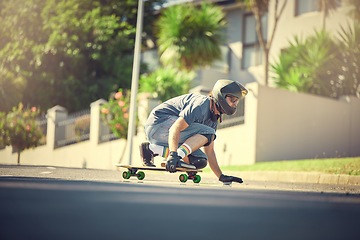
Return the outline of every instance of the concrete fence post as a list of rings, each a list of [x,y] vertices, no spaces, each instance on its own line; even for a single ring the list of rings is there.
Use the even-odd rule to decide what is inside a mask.
[[[150,93],[139,93],[138,96],[139,100],[138,107],[138,117],[139,121],[138,126],[138,135],[140,132],[140,134],[144,133],[144,126],[150,113],[155,107],[161,103],[159,99],[155,99],[150,96]]]
[[[91,144],[96,145],[99,143],[99,138],[101,123],[100,109],[102,105],[106,103],[107,102],[103,99],[100,99],[90,104],[90,113],[91,117],[90,124],[90,140]]]
[[[67,118],[68,114],[67,109],[61,106],[57,105],[47,111],[47,135],[46,137],[47,147],[52,150],[56,148],[57,146],[56,142],[59,138],[65,134],[65,132],[60,130],[57,124],[58,122]]]

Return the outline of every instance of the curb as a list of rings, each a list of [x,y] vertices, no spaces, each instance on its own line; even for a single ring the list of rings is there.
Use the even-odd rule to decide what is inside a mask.
[[[342,185],[360,185],[360,176],[339,174],[335,175],[336,174],[328,174],[312,172],[304,172],[270,171],[245,171],[243,172],[233,172],[230,174],[236,175],[240,175],[244,179],[258,181],[270,181],[279,182],[302,183],[325,184]]]

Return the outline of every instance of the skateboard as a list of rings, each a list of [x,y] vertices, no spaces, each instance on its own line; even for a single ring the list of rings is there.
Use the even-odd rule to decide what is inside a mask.
[[[167,170],[163,167],[152,167],[134,166],[122,164],[116,164],[117,167],[127,168],[128,170],[129,171],[124,171],[122,175],[124,179],[128,179],[133,176],[136,176],[139,180],[143,180],[145,177],[145,173],[143,171],[166,171]],[[186,172],[186,174],[182,173],[179,177],[179,181],[184,183],[189,179],[193,181],[194,183],[198,183],[202,180],[201,179],[200,175],[197,175],[198,172],[202,172],[202,170],[195,169],[179,168],[180,167],[176,168],[176,172]],[[144,170],[142,171],[138,171],[139,170]]]

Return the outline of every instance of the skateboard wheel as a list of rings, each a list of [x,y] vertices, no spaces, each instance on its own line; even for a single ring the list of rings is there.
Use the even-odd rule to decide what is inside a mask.
[[[182,174],[179,176],[179,180],[182,182],[186,182],[188,179],[187,175],[186,174]]]
[[[143,180],[145,177],[145,173],[143,171],[139,171],[137,176],[138,180]]]
[[[122,175],[124,179],[128,179],[132,176],[131,175],[130,171],[124,171]]]
[[[195,183],[199,183],[201,180],[201,179],[200,175],[195,175],[193,179],[194,184]]]

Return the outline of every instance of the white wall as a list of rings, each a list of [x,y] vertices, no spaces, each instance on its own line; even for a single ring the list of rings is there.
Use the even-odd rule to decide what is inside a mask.
[[[351,103],[307,94],[289,92],[285,90],[270,88],[259,86],[258,114],[258,121],[256,143],[256,162],[280,160],[332,157],[340,157],[360,155],[360,144],[359,127],[351,123],[351,118],[355,122],[360,112],[360,108],[356,107],[360,100],[353,98]]]
[[[293,41],[295,36],[300,37],[300,39],[304,39],[309,36],[314,35],[315,30],[320,31],[322,28],[322,12],[311,12],[295,16],[295,0],[288,0],[284,11],[279,20],[270,53],[270,61],[271,63],[278,58],[281,50],[289,46],[288,41]],[[342,26],[346,26],[350,19],[347,16],[347,12],[349,11],[349,7],[344,2],[343,5],[334,12],[331,13],[326,19],[326,30],[335,36]],[[269,9],[268,28],[268,40],[272,31],[274,23],[274,7],[275,1],[270,1]],[[283,5],[284,0],[279,0],[279,7]]]
[[[246,84],[247,89],[249,90],[249,94],[246,96],[245,103],[245,115],[244,124],[237,126],[221,129],[217,131],[217,137],[215,141],[215,151],[220,165],[250,165],[255,163],[256,155],[256,139],[258,106],[257,102],[258,92],[258,84],[256,83]]]
[[[345,97],[340,100],[342,100],[347,102],[350,106],[351,108],[350,119],[349,127],[350,125],[350,144],[349,151],[351,156],[353,156],[360,155],[360,100],[352,96],[350,97]]]
[[[285,90],[266,87],[257,83],[246,84],[249,91],[245,101],[245,117],[244,124],[228,128],[218,130],[215,142],[215,149],[220,166],[233,165],[245,165],[257,162],[282,160],[303,159],[330,157],[360,156],[360,99],[352,97],[347,97],[337,100],[306,94],[290,92]],[[47,145],[24,151],[21,155],[21,164],[32,165],[45,165],[83,168],[115,169],[115,164],[119,162],[126,145],[126,141],[122,139],[98,144],[98,134],[91,133],[90,140],[67,146],[54,149],[49,139]],[[146,140],[141,126],[134,140],[133,157],[132,164],[141,165],[140,155],[138,147],[140,143]],[[0,164],[17,164],[17,155],[11,152],[11,146],[0,152]],[[93,110],[91,114],[91,124],[97,123],[93,119],[97,111]],[[128,163],[126,151],[122,163]],[[93,132],[98,133],[97,129],[92,124],[91,128]],[[100,105],[92,103],[92,109]]]
[[[99,143],[100,111],[100,106],[106,101],[102,100],[99,100],[91,104],[90,138],[89,140],[62,147],[55,148],[55,141],[57,140],[55,124],[56,125],[57,120],[67,118],[64,115],[65,109],[59,106],[56,106],[48,110],[48,124],[47,141],[46,145],[31,149],[26,150],[21,153],[20,162],[23,165],[44,165],[68,167],[81,168],[110,169],[116,169],[115,164],[119,163],[123,154],[122,163],[128,163],[127,155],[129,150],[127,149],[126,140],[122,139],[114,140],[109,142]],[[0,164],[8,164],[17,165],[17,153],[12,153],[12,147],[6,147],[5,150],[0,150]],[[134,145],[133,164],[140,164],[140,157],[138,151],[138,146],[140,142],[145,140],[144,133],[139,128],[138,135],[134,140]]]
[[[340,100],[336,100],[307,94],[290,92],[285,90],[267,87],[254,83],[246,85],[250,91],[245,100],[245,123],[239,126],[218,130],[215,148],[220,165],[243,165],[258,162],[284,160],[306,159],[356,156],[360,156],[360,99],[353,97],[346,97]]]

